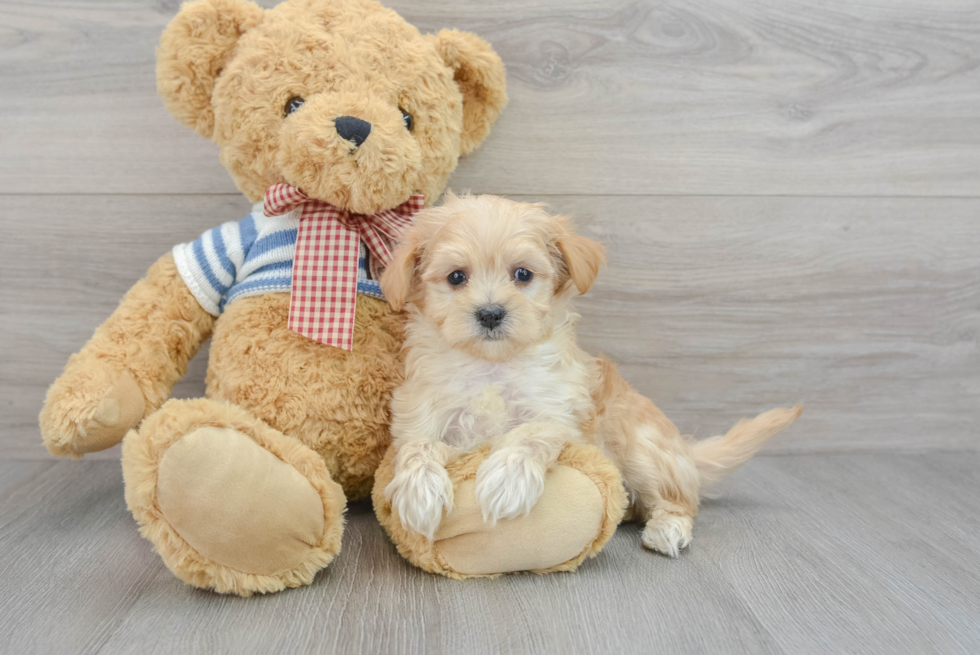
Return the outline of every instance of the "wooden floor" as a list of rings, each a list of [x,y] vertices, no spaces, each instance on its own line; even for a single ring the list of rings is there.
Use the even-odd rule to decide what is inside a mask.
[[[728,485],[722,499],[708,502],[696,523],[694,544],[676,561],[642,550],[637,526],[622,526],[605,550],[576,573],[457,582],[423,573],[398,557],[367,505],[350,508],[341,556],[310,587],[244,600],[192,590],[172,576],[137,533],[123,503],[121,473],[116,462],[9,462],[0,464],[0,647],[10,653],[81,653],[542,653],[978,653],[980,644],[980,453],[889,454],[764,457],[752,461]]]
[[[576,574],[457,583],[420,573],[397,556],[367,507],[351,507],[342,556],[308,588],[252,599],[222,597],[186,588],[161,565],[124,507],[117,448],[74,462],[53,461],[42,447],[36,421],[45,389],[148,265],[174,244],[248,212],[210,144],[168,116],[154,90],[154,47],[179,0],[0,0],[0,574],[0,654],[84,652],[487,653],[508,652],[743,653],[980,653],[980,92],[980,4],[975,0],[519,0],[391,0],[387,3],[424,31],[453,27],[475,31],[493,43],[507,65],[511,102],[483,148],[462,161],[451,186],[548,202],[610,248],[610,263],[581,305],[583,344],[612,358],[635,387],[655,400],[683,431],[706,437],[766,407],[805,402],[804,417],[732,478],[722,497],[705,505],[691,550],[676,562],[642,551],[636,528],[624,525],[604,552]],[[174,392],[184,398],[203,394],[207,348]]]

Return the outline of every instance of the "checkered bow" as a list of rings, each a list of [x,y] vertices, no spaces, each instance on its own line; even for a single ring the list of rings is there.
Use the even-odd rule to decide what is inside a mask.
[[[424,208],[424,196],[416,195],[397,207],[369,215],[356,214],[308,196],[297,187],[281,183],[267,188],[264,201],[264,213],[268,216],[282,215],[300,206],[299,226],[292,275],[288,328],[311,339],[349,351],[353,349],[354,318],[356,306],[359,242],[363,242],[383,267],[390,263],[393,247],[403,230],[412,224],[411,215]]]

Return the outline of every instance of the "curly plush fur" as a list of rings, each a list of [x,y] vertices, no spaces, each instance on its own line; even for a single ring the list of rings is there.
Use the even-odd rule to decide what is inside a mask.
[[[194,585],[243,594],[305,584],[337,552],[342,524],[336,495],[322,491],[334,484],[351,498],[369,495],[375,470],[390,442],[388,406],[392,387],[400,381],[403,319],[381,300],[358,297],[353,353],[313,342],[287,330],[288,294],[273,294],[236,300],[217,319],[203,310],[181,278],[169,253],[154,264],[52,385],[40,417],[42,436],[52,454],[75,457],[125,441],[124,470],[129,504],[143,531],[178,576]],[[289,0],[267,11],[246,0],[197,0],[185,4],[164,32],[157,54],[158,90],[171,114],[219,146],[221,160],[244,195],[256,202],[273,183],[288,182],[312,196],[360,214],[397,206],[417,192],[433,203],[442,192],[461,155],[479,146],[506,102],[504,67],[490,45],[475,35],[453,30],[425,36],[395,13],[370,0]],[[281,570],[263,573],[236,569],[202,553],[205,528],[197,535],[199,550],[180,537],[170,520],[188,520],[220,502],[230,515],[217,518],[253,530],[259,517],[227,505],[228,498],[180,497],[189,507],[170,506],[171,519],[157,501],[161,461],[187,468],[170,476],[185,482],[198,462],[164,455],[177,447],[215,459],[213,471],[230,461],[254,462],[281,475],[281,489],[309,497],[307,484],[288,471],[294,469],[322,494],[324,511],[311,511],[308,524],[325,521],[323,539],[301,538],[306,554]],[[213,331],[206,400],[163,405],[191,359]],[[372,122],[371,137],[354,149],[335,131],[334,120],[347,114]],[[192,443],[184,439],[202,426],[222,431]],[[292,97],[304,98],[301,108],[291,113],[284,109]],[[206,448],[201,444],[221,442],[235,453]],[[260,451],[264,450],[292,467],[278,467]],[[270,514],[268,530],[281,529]]]
[[[85,347],[70,358],[64,372],[49,389],[40,417],[41,432],[48,450],[58,456],[81,457],[84,453],[107,448],[119,443],[127,431],[162,405],[168,399],[172,386],[185,374],[189,362],[213,330],[215,319],[202,308],[179,276],[172,255],[168,253],[152,266],[145,277],[129,290],[112,316],[100,326]]]
[[[460,156],[474,150],[488,134],[506,102],[504,67],[490,45],[473,35],[451,29],[424,36],[395,13],[370,0],[289,0],[266,12],[244,0],[201,0],[185,6],[163,35],[158,57],[158,91],[175,117],[221,146],[221,159],[240,189],[255,202],[271,184],[288,181],[312,196],[366,215],[402,203],[412,191],[424,193],[432,202],[442,192]],[[349,156],[349,144],[324,136],[324,127],[343,114],[359,117],[372,123],[372,136],[359,148],[357,158]],[[306,103],[286,121],[282,109],[292,97],[302,97]],[[405,131],[402,110],[413,116],[412,134]]]
[[[152,266],[51,387],[39,422],[50,452],[74,457],[124,441],[123,465],[127,502],[143,533],[178,577],[195,586],[244,595],[306,584],[339,552],[345,500],[369,495],[376,469],[390,443],[389,406],[393,388],[402,382],[404,317],[383,301],[361,296],[357,300],[353,353],[314,342],[287,329],[289,294],[275,293],[236,300],[217,319],[203,310],[178,273],[169,253]],[[273,183],[286,182],[339,207],[368,214],[399,205],[414,193],[423,193],[431,204],[441,193],[460,156],[481,144],[506,102],[504,65],[488,44],[472,34],[450,30],[424,36],[394,13],[369,0],[289,0],[267,11],[246,0],[197,0],[185,4],[161,37],[157,69],[159,91],[171,114],[220,146],[221,160],[242,192],[256,202]],[[377,510],[402,552],[423,567],[457,577],[513,570],[569,570],[603,546],[621,517],[625,498],[618,472],[598,451],[570,448],[561,458],[566,475],[548,485],[560,508],[539,522],[475,530],[497,549],[481,561],[480,541],[466,553],[466,537],[442,542],[443,560],[433,559],[415,537],[391,528],[384,504]],[[213,333],[205,400],[165,401],[200,346]],[[335,119],[347,115],[371,122],[370,137],[354,147],[335,130]],[[546,546],[529,552],[520,534],[536,534]],[[470,477],[472,458],[454,468],[462,485]],[[468,564],[452,569],[450,560]]]
[[[287,329],[289,294],[279,293],[240,299],[229,306],[219,322],[212,340],[208,376],[208,396],[247,407],[254,415],[285,434],[296,436],[322,457],[332,478],[342,485],[349,500],[369,496],[374,472],[389,444],[389,408],[392,389],[401,382],[403,369],[403,317],[393,314],[385,301],[358,295],[353,352],[325,346]]]

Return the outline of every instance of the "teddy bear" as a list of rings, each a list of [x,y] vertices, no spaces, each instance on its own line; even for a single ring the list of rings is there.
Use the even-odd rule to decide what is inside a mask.
[[[396,13],[370,0],[288,0],[268,10],[246,0],[196,0],[184,4],[162,35],[157,54],[158,90],[170,114],[219,146],[221,162],[253,207],[247,218],[210,229],[195,241],[178,245],[151,266],[50,387],[39,419],[44,442],[52,454],[74,458],[121,443],[126,502],[141,530],[173,573],[192,586],[246,595],[308,584],[339,553],[347,501],[368,497],[391,440],[388,428],[391,391],[402,379],[404,318],[385,302],[377,281],[391,248],[416,209],[439,198],[459,158],[481,145],[507,101],[503,63],[488,43],[473,34],[449,29],[425,36]],[[546,494],[532,515],[492,527],[483,524],[468,486],[484,454],[475,451],[453,465],[458,503],[440,540],[430,542],[392,527],[388,530],[402,554],[427,570],[458,578],[524,570],[569,570],[601,548],[622,516],[625,497],[617,471],[597,450],[574,446],[549,476]],[[205,339],[211,338],[206,397],[187,400],[167,399]]]

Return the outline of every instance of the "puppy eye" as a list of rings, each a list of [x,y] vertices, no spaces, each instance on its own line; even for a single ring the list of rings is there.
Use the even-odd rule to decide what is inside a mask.
[[[303,98],[298,96],[294,96],[289,99],[285,105],[284,110],[284,116],[288,116],[300,108],[305,102]]]
[[[529,283],[533,277],[533,273],[527,269],[523,268],[517,268],[514,272],[514,276],[517,281],[521,283]]]
[[[403,109],[399,108],[402,114],[404,125],[409,132],[413,130],[414,123],[412,115],[407,112]]]
[[[456,270],[448,275],[447,280],[452,286],[458,286],[462,284],[466,281],[466,273],[460,270]]]

